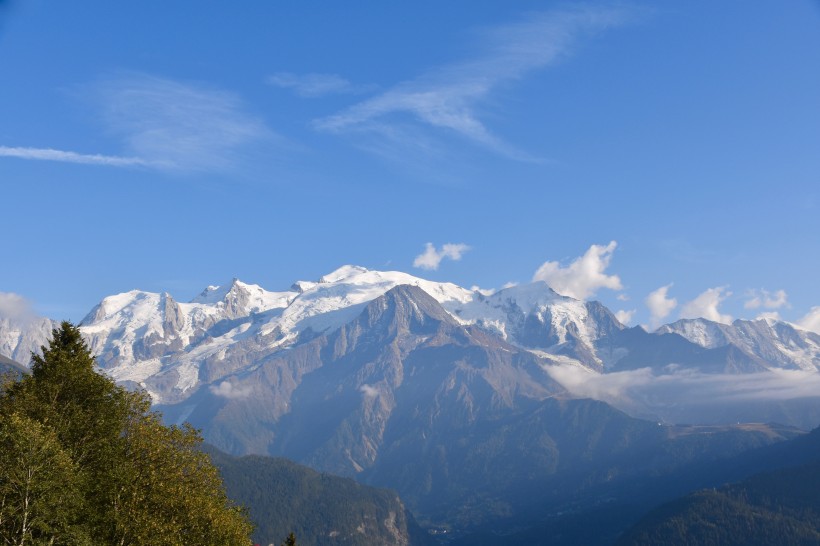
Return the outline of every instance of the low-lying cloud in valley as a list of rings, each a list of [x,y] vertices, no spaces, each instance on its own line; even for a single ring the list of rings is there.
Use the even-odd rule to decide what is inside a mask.
[[[820,373],[814,371],[777,369],[764,372],[740,374],[708,374],[695,369],[670,366],[665,373],[657,373],[649,368],[600,374],[573,365],[561,364],[546,367],[547,372],[575,397],[590,398],[606,402],[631,415],[655,418],[670,422],[715,423],[729,423],[744,416],[746,420],[776,421],[783,408],[796,401],[810,404],[814,412],[805,414],[806,426],[818,426],[820,422],[814,423],[820,414]]]

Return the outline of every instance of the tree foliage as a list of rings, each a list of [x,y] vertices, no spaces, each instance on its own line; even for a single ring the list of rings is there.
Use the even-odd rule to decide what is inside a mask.
[[[150,411],[150,399],[142,392],[129,392],[94,370],[94,361],[77,328],[65,321],[54,333],[49,347],[43,347],[43,357],[34,355],[31,375],[4,385],[0,391],[0,536],[5,544],[114,544],[122,546],[157,545],[250,545],[251,526],[244,512],[227,499],[219,474],[206,454],[200,452],[201,436],[191,427],[164,427],[158,415]]]

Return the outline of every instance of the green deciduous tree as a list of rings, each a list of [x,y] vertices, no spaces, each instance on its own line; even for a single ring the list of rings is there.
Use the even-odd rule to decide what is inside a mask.
[[[18,545],[43,543],[48,544],[89,543],[85,528],[78,516],[81,499],[75,464],[62,448],[53,432],[38,422],[13,412],[0,421],[0,543]]]
[[[36,423],[29,442],[48,447],[41,457],[51,458],[72,474],[72,480],[66,481],[79,500],[76,504],[66,503],[68,514],[61,520],[46,516],[47,524],[67,529],[65,543],[80,544],[86,531],[94,544],[141,545],[248,545],[251,525],[242,511],[226,498],[220,477],[207,456],[199,451],[200,435],[190,427],[165,427],[157,414],[150,412],[150,400],[144,393],[128,391],[94,370],[94,361],[77,328],[65,321],[54,333],[50,345],[43,348],[43,357],[33,356],[32,374],[17,382],[4,385],[0,397],[0,418],[5,423]],[[24,441],[19,428],[9,425],[7,435],[15,441]],[[58,481],[57,475],[40,474],[45,483]],[[33,457],[24,457],[14,464],[25,466]],[[19,526],[19,515],[12,518]]]

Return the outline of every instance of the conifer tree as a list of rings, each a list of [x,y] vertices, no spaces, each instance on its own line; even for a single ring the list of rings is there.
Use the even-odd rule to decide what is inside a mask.
[[[245,514],[226,498],[220,477],[207,456],[198,449],[202,438],[190,427],[164,427],[158,414],[150,412],[150,400],[145,393],[127,391],[94,369],[95,363],[78,329],[66,321],[53,334],[52,343],[42,349],[42,357],[33,355],[32,374],[15,383],[4,385],[0,397],[0,420],[12,422],[12,416],[37,423],[38,442],[52,446],[44,453],[72,470],[77,493],[80,501],[65,505],[70,512],[64,522],[81,521],[85,527],[53,544],[81,544],[86,530],[93,544],[142,545],[247,545],[252,528]],[[20,436],[19,430],[6,427],[12,437]],[[58,478],[40,474],[45,480],[56,483]],[[63,525],[57,518],[44,525]],[[0,468],[3,478],[12,471]]]
[[[292,532],[291,532],[282,544],[281,546],[297,546],[296,538],[294,533]]]

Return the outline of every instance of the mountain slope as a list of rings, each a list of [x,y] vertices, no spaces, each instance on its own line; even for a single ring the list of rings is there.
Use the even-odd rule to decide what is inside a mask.
[[[810,435],[782,446],[768,454],[764,451],[753,463],[760,464],[760,458],[767,459],[768,471],[754,475],[738,483],[715,489],[699,491],[663,505],[651,511],[619,539],[618,545],[663,544],[815,544],[820,542],[820,429],[815,429]],[[797,466],[791,466],[794,462],[808,460]]]
[[[0,375],[8,373],[12,374],[13,376],[18,377],[27,372],[27,368],[12,360],[4,356],[0,355]]]
[[[376,545],[423,546],[431,543],[429,535],[420,528],[395,493],[362,485],[352,480],[318,472],[285,459],[256,456],[233,457],[212,448],[207,448],[212,460],[219,469],[229,497],[248,509],[250,518],[256,524],[253,540],[261,544],[278,544],[291,532],[295,533],[299,543],[321,546],[340,545],[355,546]]]
[[[663,474],[694,461],[712,460],[794,435],[763,426],[758,429],[665,427],[632,418],[599,401],[566,399],[566,392],[545,371],[551,361],[508,343],[476,326],[460,324],[433,298],[416,286],[398,286],[368,304],[355,319],[334,331],[263,358],[254,367],[227,376],[222,381],[176,405],[160,407],[170,419],[187,420],[202,428],[207,439],[221,448],[238,454],[251,452],[285,456],[318,469],[357,478],[366,483],[396,489],[425,524],[450,525],[463,529],[512,517],[531,510],[534,502],[543,507],[574,503],[598,502],[597,487],[653,474]]]

